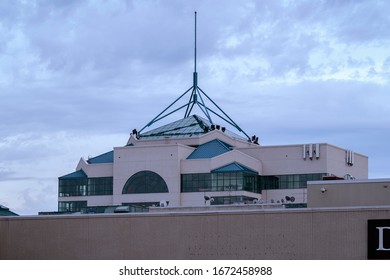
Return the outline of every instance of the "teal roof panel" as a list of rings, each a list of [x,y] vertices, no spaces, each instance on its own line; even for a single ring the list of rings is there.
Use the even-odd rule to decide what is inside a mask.
[[[171,123],[157,128],[139,135],[140,139],[161,139],[169,137],[175,138],[179,138],[190,137],[194,135],[200,135],[204,134],[210,130],[210,124],[207,120],[196,115],[193,115],[188,117]]]
[[[110,151],[108,152],[95,157],[90,158],[86,161],[90,164],[111,163],[113,163],[114,155],[114,151]]]
[[[0,205],[0,216],[19,216],[19,215],[11,211],[10,210],[9,208],[2,205]]]
[[[236,162],[229,164],[213,170],[210,172],[214,173],[218,173],[233,172],[246,172],[258,174],[258,172],[248,168]]]
[[[143,140],[148,139],[153,139],[176,138],[185,138],[195,136],[199,136],[204,134],[212,130],[212,124],[207,120],[197,115],[193,115],[188,117],[162,126],[144,133],[139,134],[139,139]],[[239,135],[232,132],[225,128],[224,133],[230,137],[240,140],[247,141],[247,139],[242,137]]]
[[[72,173],[59,177],[59,179],[76,179],[87,178],[87,176],[85,172],[81,169],[81,170],[76,171]]]
[[[196,150],[191,153],[187,158],[188,159],[193,159],[210,158],[223,154],[227,152],[231,151],[231,146],[217,139],[211,141],[198,146]]]

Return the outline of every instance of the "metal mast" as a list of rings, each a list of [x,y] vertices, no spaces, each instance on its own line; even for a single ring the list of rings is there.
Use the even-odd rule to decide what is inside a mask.
[[[194,39],[194,64],[193,81],[193,85],[166,108],[153,119],[145,126],[138,132],[140,133],[146,128],[150,126],[156,122],[176,112],[185,107],[186,107],[184,118],[189,117],[194,106],[196,104],[204,114],[212,125],[214,123],[210,115],[210,112],[222,119],[229,124],[237,129],[238,131],[243,133],[248,139],[250,142],[251,138],[224,112],[198,85],[197,60],[197,13],[195,10]],[[189,100],[186,104],[182,105],[175,109],[172,108],[171,111],[168,111],[171,107],[189,92],[191,92]],[[202,94],[217,108],[214,110],[206,106]]]
[[[195,17],[194,44],[194,62],[193,83],[192,90],[191,94],[184,117],[185,118],[189,117],[192,110],[196,103],[211,123],[213,123],[207,107],[204,103],[202,96],[199,91],[200,88],[199,88],[197,83],[198,79],[198,75],[196,65],[197,67],[197,17],[197,13],[195,10]],[[198,101],[198,96],[200,99],[200,101]]]

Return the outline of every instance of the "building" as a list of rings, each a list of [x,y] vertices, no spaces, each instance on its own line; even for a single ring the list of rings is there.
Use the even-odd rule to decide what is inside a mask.
[[[190,206],[253,203],[283,203],[299,205],[307,204],[307,182],[329,178],[347,178],[368,179],[368,158],[361,154],[325,143],[275,146],[261,146],[256,135],[251,137],[226,114],[198,85],[198,74],[196,70],[196,12],[195,15],[195,59],[192,86],[139,131],[134,129],[126,145],[114,148],[106,153],[85,160],[81,158],[75,171],[59,178],[58,212],[90,212],[147,211],[150,206]],[[185,109],[184,118],[148,131],[142,131],[181,109]],[[188,102],[174,109],[187,94],[191,95]],[[194,107],[200,109],[205,118],[195,114],[191,114]],[[217,116],[221,122],[214,122],[211,115]],[[227,125],[237,131],[240,135],[228,129]],[[212,106],[208,106],[205,101],[209,101]]]
[[[343,177],[352,175],[357,179],[368,179],[368,157],[325,143],[296,145],[264,146],[250,142],[220,126],[211,124],[205,119],[194,114],[188,117],[143,133],[133,133],[124,147],[116,147],[111,151],[86,160],[81,157],[75,172],[59,177],[59,212],[77,212],[88,209],[95,212],[114,211],[119,206],[128,206],[130,211],[143,211],[150,206],[191,206],[246,203],[307,203],[307,182],[320,180],[330,177]]]

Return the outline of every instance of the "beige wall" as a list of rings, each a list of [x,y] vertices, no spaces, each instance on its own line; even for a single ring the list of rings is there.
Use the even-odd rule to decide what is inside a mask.
[[[256,210],[241,212],[207,212],[127,214],[22,217],[0,218],[0,259],[367,259],[367,219],[385,219],[390,217],[390,206],[381,208],[328,209]]]
[[[390,179],[371,179],[367,180],[347,180],[325,181],[308,182],[308,186],[307,190],[308,196],[308,207],[330,207],[353,206],[390,206]]]
[[[354,163],[352,166],[346,164],[346,150],[342,148],[328,144],[325,146],[327,155],[327,168],[328,172],[335,175],[340,177],[344,177],[344,175],[349,174],[358,179],[368,179],[368,157],[358,153],[354,152]]]
[[[168,186],[169,192],[168,194],[170,203],[173,205],[180,206],[180,173],[178,172],[180,169],[180,158],[179,157],[182,146],[174,144],[167,145],[150,147],[144,146],[119,147],[114,149],[114,168],[113,191],[113,203],[118,205],[124,202],[134,202],[139,201],[137,196],[123,196],[122,191],[128,179],[136,173],[140,171],[148,170],[156,173],[162,177]],[[159,194],[153,196],[149,195],[145,195],[144,201],[159,201],[163,199],[166,199],[164,194],[160,199],[151,198],[154,197],[159,196]]]
[[[262,171],[261,175],[303,174],[310,173],[330,173],[342,177],[347,174],[350,174],[355,177],[361,179],[368,179],[368,158],[365,156],[354,152],[354,165],[351,166],[346,164],[346,150],[342,148],[321,142],[319,145],[320,152],[318,160],[314,153],[311,161],[307,155],[306,159],[303,158],[303,145],[262,146],[247,148],[240,148],[239,150],[257,159],[261,160],[262,164]],[[313,143],[313,148],[316,146]]]

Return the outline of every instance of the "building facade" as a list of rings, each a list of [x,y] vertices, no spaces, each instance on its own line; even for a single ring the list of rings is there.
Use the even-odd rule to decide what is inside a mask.
[[[58,210],[62,212],[76,212],[83,211],[100,213],[122,211],[129,212],[146,211],[151,206],[169,206],[173,207],[230,204],[262,203],[307,204],[307,182],[331,178],[345,178],[368,179],[368,158],[361,154],[325,143],[292,145],[268,146],[259,145],[255,136],[248,140],[218,125],[213,124],[195,114],[188,117],[141,134],[134,130],[125,146],[114,147],[112,151],[85,160],[81,157],[75,172],[59,177],[59,187]]]
[[[0,217],[0,259],[49,260],[77,260],[81,259],[94,260],[157,260],[161,259],[172,260],[263,260],[318,260],[363,260],[369,258],[370,250],[369,242],[377,237],[378,233],[370,239],[368,234],[369,222],[389,219],[390,207],[319,208],[315,209],[306,208],[294,209],[260,209],[260,205],[237,206],[209,206],[201,208],[227,208],[224,210],[197,211],[187,212],[102,214],[88,215],[29,216],[11,217]],[[382,238],[385,250],[390,248],[390,230],[386,230]],[[378,243],[373,250],[379,248]],[[389,254],[389,250],[381,252]],[[234,210],[228,208],[242,208]],[[157,210],[170,210],[167,208]]]

